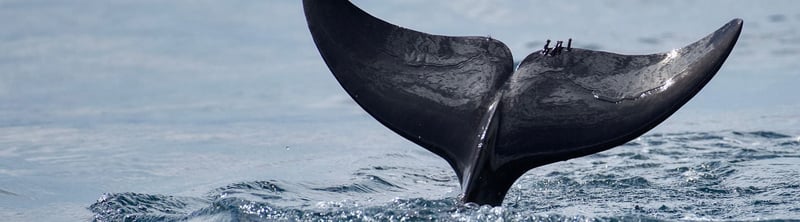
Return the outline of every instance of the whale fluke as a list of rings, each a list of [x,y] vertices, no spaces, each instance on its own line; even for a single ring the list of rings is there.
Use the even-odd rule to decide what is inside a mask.
[[[500,41],[486,37],[454,37],[428,34],[393,25],[370,15],[346,0],[303,0],[304,9],[309,28],[317,47],[332,73],[347,92],[365,111],[394,132],[444,158],[454,170],[461,183],[463,201],[499,206],[510,186],[526,171],[539,166],[599,152],[626,143],[651,129],[675,112],[698,92],[717,72],[733,48],[742,29],[743,21],[736,18],[709,35],[687,46],[664,53],[645,55],[624,55],[572,47],[572,38],[563,47],[563,42],[528,55],[515,70],[510,49]]]

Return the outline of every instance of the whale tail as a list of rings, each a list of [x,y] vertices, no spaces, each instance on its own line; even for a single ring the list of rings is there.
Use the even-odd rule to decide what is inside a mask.
[[[394,132],[444,158],[455,171],[463,188],[463,201],[499,206],[510,186],[526,171],[539,166],[599,152],[626,143],[651,129],[671,115],[696,94],[717,72],[735,45],[742,28],[742,19],[734,19],[713,33],[687,46],[664,53],[645,55],[625,55],[570,47],[571,39],[566,48],[559,44],[528,55],[515,70],[510,50],[502,42],[486,37],[454,37],[428,34],[393,25],[368,14],[346,0],[303,0],[304,8],[309,28],[321,55],[336,78],[349,95],[368,113]]]

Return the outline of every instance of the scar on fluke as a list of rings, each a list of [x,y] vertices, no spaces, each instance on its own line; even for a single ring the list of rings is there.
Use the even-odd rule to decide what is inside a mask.
[[[698,93],[717,72],[735,45],[743,25],[742,19],[734,19],[709,35],[689,45],[668,52],[645,55],[626,55],[572,47],[572,39],[556,42],[552,48],[548,39],[542,50],[527,55],[515,69],[511,52],[505,44],[493,38],[444,36],[419,32],[388,23],[365,12],[346,0],[303,0],[305,15],[315,44],[331,72],[349,95],[368,113],[378,121],[401,136],[443,158],[454,170],[462,186],[462,201],[481,204],[500,205],[508,190],[519,177],[532,168],[599,152],[621,145],[640,136],[666,119]]]

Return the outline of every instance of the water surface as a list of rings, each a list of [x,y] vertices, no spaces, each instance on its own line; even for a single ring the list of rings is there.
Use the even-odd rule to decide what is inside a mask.
[[[742,220],[799,218],[800,138],[800,90],[796,87],[800,74],[800,8],[795,1],[545,1],[355,1],[367,11],[396,24],[435,34],[491,36],[508,44],[517,60],[540,48],[545,39],[574,39],[576,47],[635,54],[662,52],[694,42],[737,16],[746,22],[739,44],[715,78],[688,104],[649,134],[612,150],[531,170],[513,186],[502,208],[461,205],[456,200],[460,189],[454,174],[443,160],[390,132],[362,111],[337,84],[315,49],[305,24],[300,2],[290,1],[84,1],[3,1],[0,5],[0,178],[0,217],[13,221],[54,221],[140,219],[144,220],[385,219],[485,220],[498,218],[528,220]]]

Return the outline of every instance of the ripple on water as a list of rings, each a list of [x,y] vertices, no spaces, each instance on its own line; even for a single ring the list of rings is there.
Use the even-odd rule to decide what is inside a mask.
[[[743,132],[739,132],[735,131],[731,133],[738,136],[751,136],[764,138],[768,139],[772,139],[789,138],[790,136],[774,132],[766,131]]]
[[[429,168],[398,164],[370,166],[356,170],[347,182],[297,183],[273,180],[241,182],[214,189],[201,197],[184,197],[154,194],[126,193],[106,194],[89,207],[97,220],[129,220],[148,221],[181,220],[237,221],[282,220],[354,220],[401,221],[405,220],[476,221],[499,220],[548,221],[656,221],[661,220],[730,219],[743,220],[763,218],[800,218],[797,200],[800,196],[800,147],[795,137],[772,131],[724,131],[646,135],[623,146],[595,155],[541,167],[526,174],[514,184],[501,208],[458,203],[458,181],[449,169]],[[414,158],[386,155],[387,158]]]
[[[117,193],[115,194],[105,194],[93,204],[89,208],[95,215],[94,219],[100,221],[154,221],[175,220],[183,218],[192,213],[194,208],[209,205],[207,200],[200,198],[147,194],[133,193]]]

